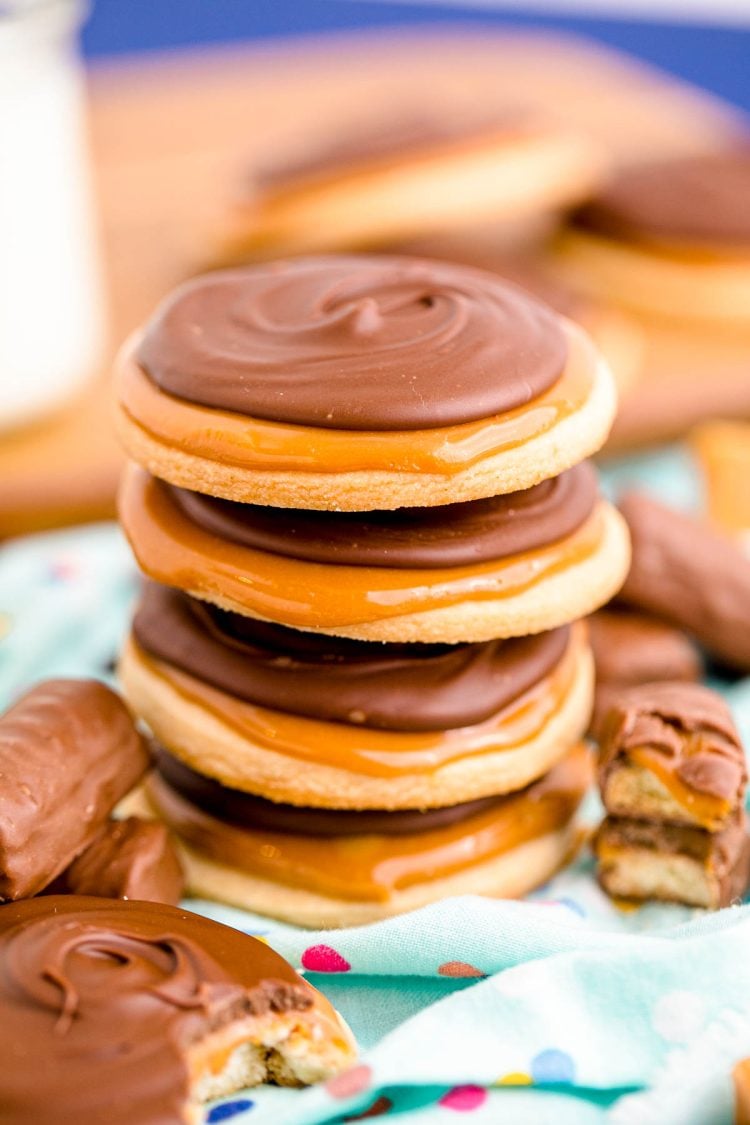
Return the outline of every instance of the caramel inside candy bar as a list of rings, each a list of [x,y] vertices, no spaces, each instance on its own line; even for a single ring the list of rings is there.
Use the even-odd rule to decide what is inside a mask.
[[[0,906],[0,1056],[0,1102],[3,1125],[58,1125],[62,1122],[102,1125],[201,1121],[200,1102],[267,1080],[296,1086],[325,1079],[354,1062],[355,1049],[351,1036],[331,1005],[268,946],[235,929],[168,905],[69,895],[38,898]]]
[[[715,832],[725,826],[741,806],[747,778],[744,752],[726,704],[716,694],[699,684],[659,683],[630,689],[617,695],[601,726],[600,788],[607,811],[613,815],[657,820],[669,824],[698,826]]]
[[[608,816],[600,827],[594,842],[600,883],[608,894],[625,899],[671,901],[708,909],[718,909],[742,897],[747,888],[750,875],[750,842],[746,817],[742,812],[722,832],[713,834],[701,829]]]
[[[125,820],[107,822],[91,844],[71,865],[63,875],[64,889],[74,894],[178,904],[184,891],[184,874],[167,828],[161,824],[130,817]]]
[[[122,700],[106,686],[93,680],[57,680],[42,683],[24,696],[0,720],[0,900],[30,897],[46,887],[90,844],[118,801],[136,784],[149,767],[149,753]]]

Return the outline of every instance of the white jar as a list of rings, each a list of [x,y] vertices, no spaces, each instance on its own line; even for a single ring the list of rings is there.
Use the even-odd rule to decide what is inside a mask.
[[[78,0],[0,0],[0,430],[22,425],[57,409],[92,373],[100,358],[104,335],[102,290],[95,244],[95,228],[85,128],[85,89],[76,40],[83,10]]]

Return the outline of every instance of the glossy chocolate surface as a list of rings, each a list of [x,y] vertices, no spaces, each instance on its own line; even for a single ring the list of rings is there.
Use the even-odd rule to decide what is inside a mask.
[[[655,752],[685,788],[726,801],[733,811],[742,806],[747,778],[745,754],[727,705],[717,693],[698,683],[663,682],[631,687],[617,696],[602,724],[601,753],[601,777],[604,787],[609,774],[629,758],[645,750]]]
[[[182,513],[203,530],[240,545],[299,560],[334,565],[440,569],[491,561],[545,547],[575,532],[591,514],[598,497],[597,476],[590,463],[586,462],[524,491],[474,501],[430,508],[404,508],[386,512],[353,513],[271,508],[229,501],[163,484]]]
[[[169,832],[164,825],[132,817],[122,820],[109,820],[88,847],[63,874],[60,880],[62,890],[74,894],[158,902],[178,905],[184,892],[184,875]]]
[[[470,726],[488,719],[545,677],[562,660],[571,634],[567,627],[529,637],[466,645],[380,644],[348,640],[302,632],[223,611],[155,583],[148,583],[133,622],[133,634],[144,651],[235,697],[260,706],[307,717],[385,730],[430,731]]]
[[[306,807],[274,802],[226,786],[197,772],[160,747],[157,752],[157,767],[159,774],[171,788],[199,808],[220,820],[243,828],[262,829],[299,835],[326,837],[350,836],[360,834],[405,835],[447,827],[503,804],[504,796],[476,800],[442,808],[397,810],[336,810]]]
[[[183,910],[160,904],[71,896],[50,896],[0,906],[0,1051],[4,1060],[0,1080],[0,1104],[5,1125],[57,1125],[74,1121],[94,1125],[173,1125],[184,1122],[191,1081],[187,1053],[191,1044],[247,1015],[310,1009],[320,997],[268,946],[234,929]]]
[[[147,748],[122,700],[103,684],[93,680],[55,679],[40,684],[24,695],[0,720],[0,900],[23,898],[39,893],[91,842],[118,801],[136,784],[150,764]]]
[[[245,269],[213,273],[184,284],[163,302],[143,334],[136,358],[156,387],[179,399],[255,418],[316,428],[362,431],[429,430],[501,415],[532,402],[561,377],[567,358],[566,336],[556,315],[528,294],[493,275],[462,266],[416,259],[344,255],[293,260]]]

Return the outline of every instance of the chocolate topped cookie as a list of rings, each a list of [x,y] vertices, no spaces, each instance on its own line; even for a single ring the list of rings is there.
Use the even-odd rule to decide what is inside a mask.
[[[282,423],[338,430],[393,431],[432,429],[475,421],[521,407],[550,388],[560,378],[567,359],[567,341],[557,319],[544,305],[492,275],[448,264],[410,259],[342,256],[277,263],[243,271],[217,272],[186,283],[165,300],[149,324],[135,354],[139,365],[161,391],[200,405]]]
[[[340,255],[294,260],[207,275],[184,284],[163,302],[138,338],[124,351],[118,375],[119,431],[129,454],[161,479],[190,490],[241,502],[291,508],[356,511],[440,505],[521,490],[559,474],[602,446],[614,414],[614,381],[583,332],[525,291],[491,273],[461,265],[403,257]]]
[[[213,257],[223,264],[291,254],[377,247],[398,239],[460,228],[481,221],[514,223],[537,218],[582,199],[600,179],[602,160],[590,137],[549,117],[517,107],[502,109],[455,107],[449,112],[427,103],[421,106],[392,105],[389,112],[342,120],[320,136],[306,135],[304,144],[261,158],[254,169],[244,172]]]
[[[620,239],[688,246],[720,247],[731,251],[750,248],[750,145],[746,148],[703,154],[665,162],[632,167],[622,171],[589,202],[574,214],[573,222],[584,228]]]
[[[328,1002],[268,946],[234,929],[171,906],[73,896],[48,897],[0,906],[0,1048],[4,1062],[0,1079],[0,1103],[6,1125],[52,1125],[75,1120],[91,1125],[169,1125],[200,1120],[200,1102],[267,1079],[285,1085],[306,1084],[329,1076],[354,1061],[354,1048],[349,1034]]]

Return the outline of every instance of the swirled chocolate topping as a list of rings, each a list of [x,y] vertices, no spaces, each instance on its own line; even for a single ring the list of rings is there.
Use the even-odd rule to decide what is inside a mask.
[[[521,290],[491,274],[461,266],[403,258],[350,255],[292,260],[251,268],[213,273],[180,286],[160,307],[143,335],[136,357],[142,369],[161,390],[194,403],[281,423],[346,430],[392,431],[438,428],[486,418],[521,407],[547,390],[562,374],[568,352],[564,331],[554,313]]]
[[[157,749],[157,766],[159,775],[170,787],[197,807],[222,821],[240,827],[311,836],[335,837],[359,834],[406,835],[450,826],[502,803],[505,797],[484,798],[452,806],[425,810],[415,809],[391,811],[369,810],[356,811],[323,809],[278,803],[230,788],[193,770],[162,748]]]
[[[237,503],[162,484],[183,513],[202,529],[237,544],[304,561],[336,565],[390,567],[406,569],[455,567],[490,561],[551,545],[578,529],[592,511],[599,493],[594,468],[585,462],[564,473],[521,492],[434,508],[406,508],[385,512],[349,513],[280,509]]]
[[[148,583],[133,622],[134,637],[146,652],[233,696],[264,707],[311,718],[387,730],[416,731],[444,730],[473,725],[491,717],[541,680],[561,661],[571,634],[567,627],[525,638],[464,645],[374,644],[297,631],[224,611],[159,585]]]
[[[623,171],[590,202],[578,211],[573,220],[580,226],[614,237],[747,248],[750,244],[750,147],[636,167]]]
[[[176,1125],[185,1121],[190,1090],[188,1049],[205,1036],[245,1016],[308,1010],[321,998],[267,945],[234,929],[183,910],[161,904],[71,896],[51,896],[0,906],[0,1051],[4,1060],[0,1080],[0,1103],[4,1125],[58,1125],[64,1121],[90,1125]]]

